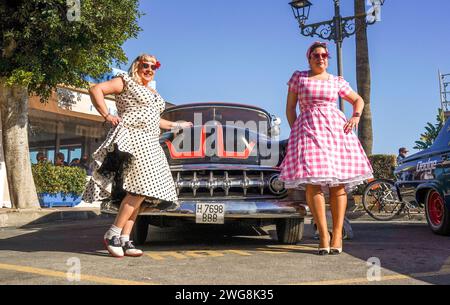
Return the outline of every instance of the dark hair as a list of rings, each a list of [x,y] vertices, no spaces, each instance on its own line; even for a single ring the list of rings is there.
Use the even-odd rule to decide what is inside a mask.
[[[36,156],[36,160],[39,161],[42,159],[46,159],[46,157],[44,153],[42,152],[38,152]]]
[[[314,51],[315,49],[320,48],[324,48],[329,54],[328,48],[326,44],[321,42],[317,42],[315,43],[309,47],[308,52],[308,60],[311,59],[311,55]],[[330,56],[327,57],[331,58]]]

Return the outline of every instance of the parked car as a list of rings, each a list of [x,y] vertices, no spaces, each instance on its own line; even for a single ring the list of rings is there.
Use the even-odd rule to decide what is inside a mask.
[[[420,205],[425,206],[426,219],[432,231],[437,234],[450,235],[450,215],[449,211],[450,207],[450,120],[448,120],[440,132],[433,145],[428,149],[403,159],[395,170],[395,175],[397,179],[396,186],[401,200]]]
[[[149,224],[162,227],[190,223],[207,228],[212,224],[225,228],[246,225],[258,229],[267,225],[275,225],[279,242],[289,244],[297,243],[302,237],[307,206],[302,191],[287,191],[278,177],[280,172],[279,166],[284,157],[287,141],[278,141],[280,120],[259,107],[226,103],[195,103],[168,108],[162,114],[161,118],[173,121],[190,121],[194,123],[193,128],[166,131],[161,134],[160,141],[168,160],[179,198],[179,207],[172,208],[164,202],[159,202],[154,205],[145,205],[141,210],[132,234],[136,243],[144,243],[147,236]],[[116,214],[117,208],[112,201],[102,204],[102,212]]]

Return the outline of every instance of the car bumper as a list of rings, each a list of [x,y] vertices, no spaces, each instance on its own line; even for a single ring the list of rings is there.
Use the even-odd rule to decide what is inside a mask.
[[[203,203],[225,203],[225,219],[253,218],[258,219],[289,218],[304,218],[308,213],[308,207],[304,202],[285,200],[273,200],[269,201],[260,200],[256,201],[200,201]],[[196,205],[197,201],[182,201],[178,207],[170,209],[160,209],[156,207],[152,207],[147,205],[142,206],[139,215],[152,216],[182,217],[191,218],[195,218]],[[103,204],[100,212],[110,214],[117,214],[117,207],[109,204]]]

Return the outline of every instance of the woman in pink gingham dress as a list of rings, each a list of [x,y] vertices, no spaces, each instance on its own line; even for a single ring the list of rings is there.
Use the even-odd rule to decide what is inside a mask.
[[[320,239],[318,255],[337,254],[342,253],[342,232],[347,202],[347,193],[366,180],[372,178],[372,167],[358,139],[353,130],[357,128],[364,105],[362,98],[351,89],[348,83],[341,77],[337,77],[327,73],[329,53],[325,43],[316,42],[308,49],[307,56],[311,70],[302,72],[296,71],[288,83],[289,87],[287,106],[287,116],[292,129],[285,159],[281,165],[281,173],[280,177],[285,183],[286,188],[306,188],[306,199],[318,228]],[[339,96],[350,102],[354,109],[352,118],[348,121],[344,114],[338,109],[336,102]],[[328,233],[325,206],[325,192],[330,194],[330,205],[333,218],[333,233],[331,241]],[[301,114],[297,117],[296,109],[298,102]]]

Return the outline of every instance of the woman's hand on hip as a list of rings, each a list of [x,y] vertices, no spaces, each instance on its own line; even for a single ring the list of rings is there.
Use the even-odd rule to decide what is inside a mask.
[[[112,126],[117,126],[121,120],[121,118],[117,116],[114,116],[110,114],[107,114],[105,118],[105,122],[109,122]]]
[[[355,130],[356,131],[358,127],[360,119],[359,117],[352,117],[351,119],[347,121],[347,122],[344,126],[344,130],[345,134],[349,134],[352,130]]]

